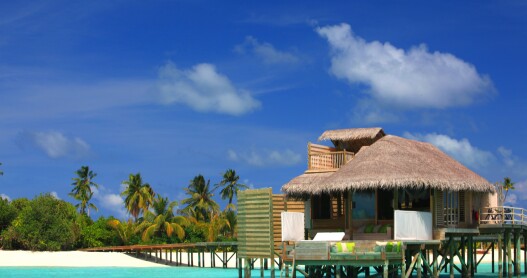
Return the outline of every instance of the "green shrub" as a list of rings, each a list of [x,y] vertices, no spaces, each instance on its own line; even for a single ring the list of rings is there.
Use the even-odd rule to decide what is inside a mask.
[[[78,215],[74,206],[67,202],[57,199],[49,194],[45,194],[37,197],[24,206],[6,233],[2,233],[4,246],[8,248],[19,248],[31,250],[48,251],[71,250],[79,235],[79,227],[76,221]]]

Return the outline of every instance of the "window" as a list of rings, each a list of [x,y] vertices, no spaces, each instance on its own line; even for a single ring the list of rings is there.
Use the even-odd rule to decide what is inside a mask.
[[[435,191],[436,215],[436,225],[440,227],[443,226],[456,226],[460,223],[465,223],[465,192],[449,191]]]
[[[377,193],[377,206],[378,216],[377,216],[379,220],[393,220],[394,218],[393,199],[394,195],[394,191],[392,190],[378,190]]]
[[[430,211],[430,189],[399,189],[398,194],[398,207],[403,210],[424,211]]]
[[[321,194],[323,195],[316,195],[312,196],[312,219],[330,219],[331,217],[331,200],[330,195],[326,194]]]
[[[358,191],[353,193],[353,204],[352,215],[353,219],[361,220],[370,219],[375,219],[375,191]]]

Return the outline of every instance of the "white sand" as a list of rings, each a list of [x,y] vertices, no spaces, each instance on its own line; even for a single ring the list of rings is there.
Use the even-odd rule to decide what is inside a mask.
[[[142,259],[144,255],[142,254],[140,259],[122,253],[100,252],[67,251],[57,252],[42,252],[20,251],[8,251],[0,250],[0,267],[5,266],[53,266],[76,267],[167,267],[164,262],[154,263],[152,258],[148,261]],[[230,251],[227,258],[231,258],[228,263],[228,268],[234,268],[236,264],[235,256],[231,257],[233,255]],[[188,264],[188,256],[184,252],[181,257],[181,263],[185,265]],[[205,266],[210,268],[210,253],[205,253]],[[492,261],[490,252],[483,258],[482,262],[489,263]],[[193,255],[193,262],[196,267],[198,263],[198,256],[195,252]],[[217,257],[215,257],[216,263],[216,267],[221,267],[223,262]],[[166,254],[164,251],[161,256],[163,260],[166,260]],[[497,250],[495,250],[495,264],[498,260],[497,255]],[[176,260],[176,255],[174,251],[173,257],[174,264]],[[524,262],[523,251],[521,253],[521,261]],[[479,261],[482,255],[478,253],[477,260]],[[254,266],[259,268],[259,261],[257,261]],[[216,254],[222,258],[222,252]],[[459,261],[456,257],[455,262]]]
[[[20,251],[8,251],[0,250],[0,266],[51,266],[74,267],[166,267],[165,265],[153,263],[132,257],[121,253],[99,252],[66,251],[56,252],[42,252]]]

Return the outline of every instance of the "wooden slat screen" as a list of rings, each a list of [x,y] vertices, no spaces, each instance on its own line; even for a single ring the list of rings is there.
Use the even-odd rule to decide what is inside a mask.
[[[265,189],[249,190],[240,191],[238,194],[238,256],[241,258],[272,258],[274,253],[273,234],[273,213],[272,190],[270,187]]]

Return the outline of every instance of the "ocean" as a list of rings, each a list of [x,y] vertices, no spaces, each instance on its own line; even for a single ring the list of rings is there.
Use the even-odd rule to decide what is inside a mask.
[[[0,278],[17,277],[26,278],[61,277],[67,278],[74,277],[88,277],[92,278],[101,277],[113,278],[122,277],[153,277],[158,278],[171,277],[181,277],[204,278],[212,277],[219,278],[229,278],[238,277],[238,269],[208,268],[186,267],[150,268],[134,268],[112,267],[0,267]],[[497,277],[497,273],[491,273],[491,263],[483,264],[478,265],[478,271],[474,277]],[[251,272],[251,277],[260,277],[260,270],[256,269]],[[442,271],[440,277],[449,277],[449,274]],[[264,272],[265,277],[270,277],[270,269]],[[274,277],[280,277],[280,273],[277,269]],[[462,277],[457,273],[455,277]],[[296,276],[302,277],[301,274]]]

